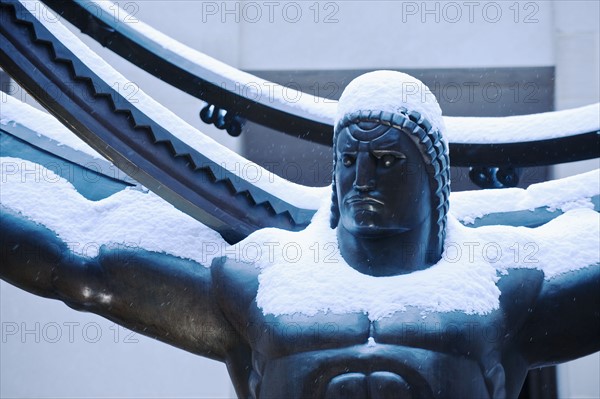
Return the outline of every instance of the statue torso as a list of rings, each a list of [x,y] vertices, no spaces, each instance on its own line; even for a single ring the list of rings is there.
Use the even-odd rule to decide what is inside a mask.
[[[515,347],[514,338],[526,319],[528,307],[535,301],[542,278],[541,273],[533,270],[519,270],[504,277],[499,284],[502,294],[500,308],[486,315],[468,315],[462,312],[428,313],[412,308],[372,322],[365,314],[318,314],[311,316],[296,313],[289,315],[264,315],[256,302],[259,271],[251,265],[228,261],[212,270],[218,289],[219,304],[250,353],[246,362],[250,372],[231,376],[235,379],[247,379],[248,397],[273,398],[422,398],[471,397],[475,398],[516,396],[528,369]]]

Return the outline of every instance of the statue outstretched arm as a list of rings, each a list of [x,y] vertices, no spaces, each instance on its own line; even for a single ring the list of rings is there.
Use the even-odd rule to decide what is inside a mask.
[[[535,304],[530,310],[530,315],[524,329],[520,334],[522,352],[532,367],[560,363],[593,353],[600,350],[600,265],[596,264],[589,267],[566,273],[545,281]]]
[[[236,336],[226,320],[222,316],[214,298],[210,270],[195,262],[136,248],[122,248],[112,249],[101,247],[98,256],[91,258],[76,255],[69,248],[54,232],[6,208],[1,207],[0,264],[0,277],[10,283],[37,295],[61,300],[74,309],[96,313],[135,331],[191,352],[217,360],[224,360],[226,352],[236,344]]]

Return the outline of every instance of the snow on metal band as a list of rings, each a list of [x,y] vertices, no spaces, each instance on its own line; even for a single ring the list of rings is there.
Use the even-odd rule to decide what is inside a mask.
[[[277,90],[269,90],[266,96],[254,89],[274,86],[277,84],[239,70],[202,53],[183,44],[146,24],[111,2],[105,1],[76,1],[85,8],[98,7],[97,17],[112,26],[117,17],[119,30],[130,37],[141,37],[165,49],[173,59],[181,60],[177,65],[191,65],[202,78],[227,90],[252,99],[272,108],[305,118],[333,125],[336,115],[337,102],[287,88],[285,97]],[[444,134],[449,143],[476,143],[483,144],[524,142],[544,140],[581,134],[600,130],[600,102],[592,105],[567,110],[526,115],[502,117],[443,117],[447,129]],[[423,102],[427,101],[427,93],[423,92]],[[292,102],[289,98],[299,99]],[[128,23],[134,19],[137,23]]]
[[[327,188],[316,188],[303,186],[290,182],[255,164],[223,146],[190,125],[139,89],[135,96],[136,103],[130,106],[138,109],[166,130],[173,133],[181,140],[216,163],[242,179],[277,197],[297,207],[307,209],[314,209],[320,198],[327,192]],[[38,2],[24,1],[19,1],[29,10],[37,10],[41,7],[45,7],[44,13],[32,12],[33,16],[88,67],[110,86],[117,85],[121,87],[130,82],[83,43],[78,38],[59,22],[59,18],[52,13],[46,6]],[[243,174],[243,170],[257,171],[249,178]]]

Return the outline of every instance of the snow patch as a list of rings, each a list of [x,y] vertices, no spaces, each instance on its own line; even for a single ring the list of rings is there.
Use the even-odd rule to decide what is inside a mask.
[[[444,134],[446,130],[442,113],[436,98],[427,86],[419,80],[404,73],[393,71],[382,70],[363,74],[349,83],[342,94],[339,100],[335,124],[345,115],[356,111],[367,110],[384,111],[394,113],[400,113],[400,108],[404,107],[409,111],[417,111],[432,124],[433,129]]]
[[[450,143],[498,143],[527,142],[552,139],[596,131],[600,131],[600,102],[586,106],[558,111],[516,116],[498,117],[445,117],[447,129],[445,136]]]
[[[213,257],[206,249],[215,247],[224,248],[228,245],[219,234],[187,215],[179,211],[156,195],[150,192],[145,193],[131,188],[125,189],[105,199],[95,202],[87,200],[77,192],[71,183],[49,170],[29,161],[10,157],[1,157],[0,164],[3,172],[7,169],[6,165],[11,165],[11,173],[2,173],[2,190],[0,190],[0,205],[20,213],[25,217],[43,225],[55,232],[69,247],[76,254],[92,258],[98,255],[99,248],[103,245],[116,248],[128,247],[169,254],[193,260],[209,268]],[[41,167],[44,171],[34,175],[18,172],[36,170]]]
[[[600,260],[600,214],[587,208],[574,209],[538,228],[491,226],[467,228],[450,214],[442,259],[430,268],[404,275],[388,277],[375,277],[359,273],[348,265],[339,253],[335,231],[329,228],[329,201],[325,200],[307,230],[295,233],[271,229],[257,232],[237,245],[243,246],[250,242],[278,242],[279,248],[294,247],[294,252],[274,251],[269,258],[252,259],[261,270],[257,302],[264,314],[283,315],[297,312],[311,316],[320,312],[341,314],[355,312],[367,314],[372,321],[415,306],[425,312],[445,312],[458,311],[470,314],[486,314],[498,308],[500,292],[496,284],[500,275],[514,268],[530,268],[542,270],[547,280],[564,273],[597,264]]]
[[[373,321],[410,307],[420,307],[423,318],[430,312],[460,311],[469,314],[486,314],[498,308],[500,293],[496,285],[499,276],[514,268],[532,268],[542,270],[548,280],[563,273],[597,264],[600,259],[600,214],[588,208],[585,201],[567,201],[573,209],[542,226],[535,228],[501,226],[465,227],[451,213],[448,218],[447,236],[441,261],[428,269],[400,276],[375,277],[362,274],[348,266],[338,251],[336,231],[329,228],[330,196],[323,196],[320,207],[311,224],[302,232],[291,232],[272,228],[259,230],[235,246],[230,246],[215,232],[174,208],[156,195],[131,189],[125,189],[103,200],[92,202],[79,195],[70,183],[48,170],[37,175],[18,173],[4,173],[0,201],[1,205],[51,229],[77,254],[95,258],[101,245],[125,246],[170,254],[195,261],[208,267],[215,256],[234,254],[242,260],[251,261],[260,269],[257,303],[264,313],[278,315],[298,312],[311,316],[323,311],[341,314],[353,312],[365,313]],[[577,176],[529,188],[533,192],[543,196],[551,185],[553,192],[564,192],[559,199],[577,198],[589,195],[588,176]],[[19,165],[25,170],[35,170],[36,164],[16,158],[4,157],[0,159],[3,172],[6,164]],[[453,198],[453,207],[460,207],[460,200]],[[577,189],[566,189],[578,181]],[[489,190],[497,196],[503,190]]]
[[[56,119],[52,115],[34,108],[9,95],[2,94],[2,105],[0,117],[0,125],[21,125],[31,130],[54,140],[59,143],[66,145],[77,151],[84,153],[98,159],[104,159],[101,155],[94,150],[65,127]]]
[[[116,13],[119,23],[118,29],[123,32],[137,34],[165,49],[169,50],[176,64],[188,66],[204,79],[232,92],[240,94],[273,108],[288,112],[294,109],[303,111],[300,116],[317,120],[324,123],[331,123],[331,117],[335,112],[337,101],[315,96],[268,81],[235,68],[196,50],[170,37],[138,19],[114,3],[107,1],[92,1],[86,0],[84,4],[93,3],[104,11],[97,14],[101,18],[110,18],[112,23]],[[118,13],[114,11],[118,8]]]
[[[571,271],[597,264],[599,260],[600,215],[589,209],[585,199],[598,193],[597,181],[591,185],[587,177],[572,188],[562,188],[578,181],[546,183],[551,185],[531,188],[524,194],[516,189],[486,191],[470,195],[460,211],[461,201],[454,195],[442,260],[428,269],[400,276],[376,277],[360,274],[346,264],[338,251],[335,231],[329,228],[329,188],[311,189],[290,183],[261,169],[264,173],[257,182],[258,186],[297,206],[313,209],[321,199],[323,204],[307,230],[296,233],[272,229],[260,230],[240,243],[278,243],[280,247],[294,248],[295,252],[273,251],[273,257],[253,259],[261,270],[257,302],[265,314],[287,314],[297,312],[313,315],[320,311],[337,313],[364,312],[373,321],[414,305],[426,312],[461,311],[470,314],[485,314],[497,308],[500,293],[496,285],[499,275],[513,268],[533,268],[543,270],[547,279]],[[218,234],[177,210],[153,194],[127,189],[94,203],[82,198],[67,181],[47,171],[45,180],[27,180],[23,174],[5,175],[0,196],[2,205],[48,227],[67,243],[75,243],[73,251],[84,256],[95,256],[98,246],[123,243],[194,260],[208,267],[210,259],[203,251],[204,242],[227,247]],[[418,86],[411,99],[401,82],[421,82],[411,77],[398,78],[398,72],[385,71],[367,75],[350,84],[338,109],[338,117],[353,110],[369,108],[391,111],[403,105],[424,115],[454,142],[490,142],[529,141],[543,137],[532,133],[538,125],[546,135],[570,134],[581,118],[580,128],[590,131],[599,126],[597,105],[575,111],[562,121],[549,122],[549,113],[533,116],[489,119],[490,124],[477,123],[477,118],[456,119],[456,123],[446,131],[439,107],[426,86]],[[248,161],[205,136],[140,91],[136,94],[140,110],[190,145],[233,172]],[[474,219],[473,207],[482,214],[515,209],[515,202],[525,209],[534,208],[539,198],[545,198],[544,204],[569,209],[565,214],[538,228],[489,226],[473,229],[462,226],[453,215]],[[108,84],[124,84],[128,81],[83,44],[53,17],[41,21],[63,43]],[[32,169],[34,164],[15,158],[2,158],[2,162],[15,162]],[[557,184],[555,191],[549,190],[552,184]],[[379,94],[385,87],[387,95]]]
[[[491,213],[506,212],[522,210],[532,210],[536,208],[545,207],[550,211],[559,209],[564,212],[571,209],[582,207],[594,208],[590,198],[600,194],[600,169],[562,179],[533,184],[526,189],[510,188],[498,190],[482,190],[458,192],[452,192],[450,199],[450,213],[459,220],[468,223],[473,223],[476,219]]]
[[[133,98],[129,98],[140,111],[187,144],[213,161],[241,178],[299,208],[314,209],[325,192],[326,188],[308,187],[292,183],[253,163],[223,146],[190,125],[139,89]],[[59,22],[59,18],[46,6],[36,1],[20,1],[28,10],[35,10],[44,9],[43,18],[37,18],[53,35],[88,67],[111,87],[123,87],[130,82],[125,77],[115,70],[104,60],[90,49],[65,27]],[[245,176],[244,171],[252,170],[252,176]],[[39,12],[33,12],[34,16],[39,17]],[[112,11],[107,15],[113,15]]]
[[[278,85],[232,67],[185,45],[144,23],[120,7],[117,14],[120,22],[119,28],[125,32],[132,31],[161,46],[172,51],[173,55],[182,59],[182,63],[188,65],[206,79],[233,92],[240,92],[240,86],[247,96],[266,103],[276,109],[332,124],[336,119],[337,101],[315,96]],[[446,126],[445,135],[448,142],[459,143],[492,143],[534,141],[561,137],[600,130],[600,102],[589,106],[560,111],[528,115],[504,117],[443,117]],[[100,17],[114,18],[116,5],[110,2],[92,1],[105,12],[98,13]],[[135,20],[133,24],[127,22]]]

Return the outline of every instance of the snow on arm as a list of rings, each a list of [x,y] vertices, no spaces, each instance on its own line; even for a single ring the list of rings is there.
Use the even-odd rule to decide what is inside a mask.
[[[54,231],[70,248],[76,254],[87,257],[95,257],[101,245],[121,247],[126,246],[164,253],[195,261],[206,267],[210,266],[212,259],[228,245],[219,234],[187,215],[181,212],[151,192],[145,193],[135,189],[125,189],[99,201],[90,201],[80,195],[70,183],[50,170],[26,160],[9,157],[2,157],[2,190],[0,190],[0,204]],[[12,173],[3,173],[8,169]],[[36,171],[35,176],[29,171]]]
[[[452,193],[450,199],[450,213],[459,220],[465,223],[471,223],[476,219],[491,213],[506,212],[522,210],[532,210],[536,208],[545,207],[550,211],[557,209],[565,211],[574,207],[582,207],[593,208],[591,198],[600,194],[600,169],[562,179],[533,184],[526,189],[510,188],[498,190],[480,190],[457,192]]]
[[[50,114],[39,110],[9,95],[3,95],[2,100],[0,119],[0,125],[21,125],[33,131],[43,135],[57,142],[68,146],[77,151],[79,151],[98,159],[104,159],[101,155],[94,150],[82,140],[75,135]]]

